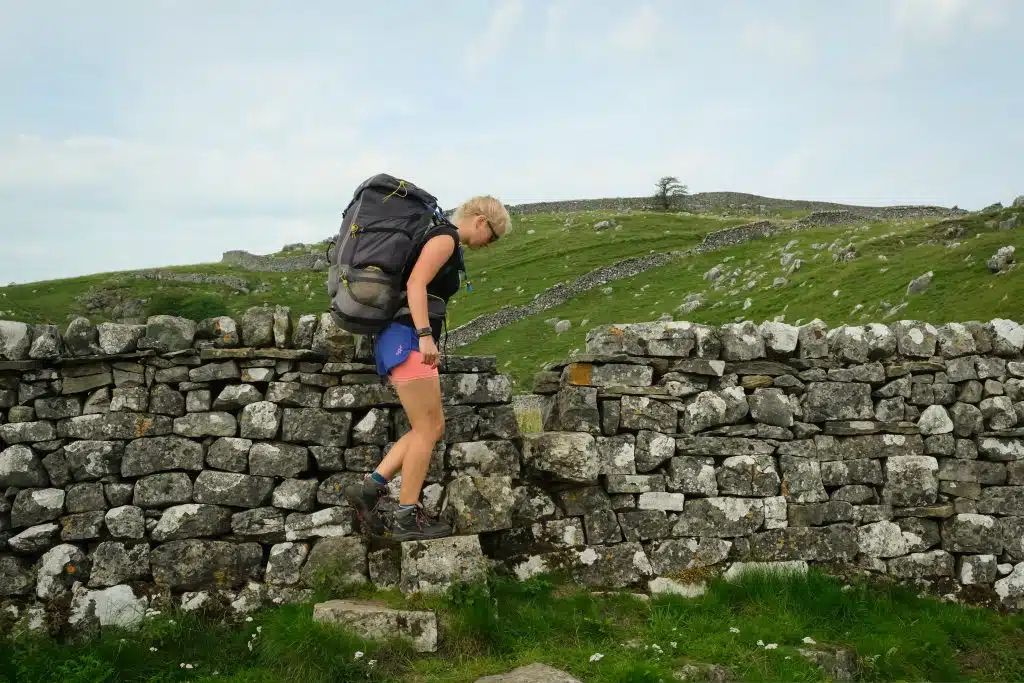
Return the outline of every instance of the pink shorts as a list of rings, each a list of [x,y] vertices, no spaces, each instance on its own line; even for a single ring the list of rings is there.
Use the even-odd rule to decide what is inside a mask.
[[[438,369],[425,364],[422,359],[422,355],[417,349],[409,352],[408,358],[399,365],[393,368],[390,373],[390,378],[392,382],[403,382],[439,376]]]

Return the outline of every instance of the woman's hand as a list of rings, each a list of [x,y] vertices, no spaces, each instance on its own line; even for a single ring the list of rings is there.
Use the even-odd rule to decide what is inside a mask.
[[[436,344],[431,336],[427,336],[419,338],[419,350],[422,356],[423,363],[434,368],[438,367],[439,353]]]

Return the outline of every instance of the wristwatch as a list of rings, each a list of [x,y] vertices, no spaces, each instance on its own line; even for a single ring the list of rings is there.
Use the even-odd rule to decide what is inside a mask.
[[[423,337],[432,336],[432,330],[429,326],[424,328],[418,328],[416,331],[417,336],[421,338]]]

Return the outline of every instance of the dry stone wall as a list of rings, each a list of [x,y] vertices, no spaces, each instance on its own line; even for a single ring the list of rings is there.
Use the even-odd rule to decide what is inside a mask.
[[[365,342],[337,328],[328,314],[292,319],[287,308],[252,308],[238,321],[225,317],[198,321],[156,315],[140,326],[74,320],[66,330],[0,320],[0,602],[13,601],[12,610],[0,609],[0,620],[16,613],[23,623],[83,629],[91,625],[136,624],[148,610],[172,603],[192,609],[214,600],[242,612],[262,603],[305,599],[318,570],[341,561],[345,578],[420,588],[451,579],[436,576],[444,558],[459,549],[471,567],[483,567],[484,558],[475,534],[438,542],[402,562],[402,548],[370,548],[341,492],[374,468],[391,444],[410,429],[393,389],[378,380]],[[424,491],[425,506],[455,518],[468,535],[485,525],[507,526],[525,492],[512,484],[518,476],[521,446],[508,377],[497,374],[494,358],[449,357],[442,370],[446,420],[444,438],[435,453]],[[400,477],[391,483],[395,498],[383,507],[387,514],[397,500]]]
[[[213,604],[242,613],[262,604],[306,600],[320,570],[405,591],[434,591],[495,569],[524,577],[552,569],[594,588],[639,588],[699,593],[707,577],[719,572],[732,576],[759,562],[799,570],[814,564],[932,582],[1014,608],[1024,599],[1024,328],[1008,320],[934,326],[911,321],[827,330],[819,320],[797,328],[779,322],[712,327],[677,321],[600,327],[588,334],[587,353],[540,372],[535,390],[543,404],[543,432],[522,433],[512,405],[511,384],[490,357],[450,357],[442,373],[446,426],[427,476],[423,504],[455,525],[452,538],[393,545],[366,538],[340,491],[370,470],[409,426],[395,395],[374,373],[366,343],[339,330],[327,315],[292,318],[285,307],[259,307],[240,317],[196,321],[157,315],[140,325],[72,321],[66,330],[0,320],[0,603],[0,618],[31,628],[72,629],[137,624],[147,611],[171,605],[192,609]],[[383,508],[388,516],[397,501],[398,477]]]
[[[524,547],[540,536],[564,548],[510,559],[521,576],[569,562],[581,580],[613,577],[622,585],[669,576],[693,591],[708,572],[736,572],[754,562],[801,568],[814,563],[844,572],[851,568],[901,581],[931,582],[944,590],[1012,608],[1024,605],[1024,327],[1009,319],[937,326],[915,321],[828,329],[820,320],[798,327],[779,322],[727,324],[719,328],[679,321],[599,327],[588,333],[586,352],[539,373],[533,390],[547,398],[543,410],[544,434],[525,438],[524,464],[564,483],[555,497],[564,517],[507,534],[525,538]]]
[[[238,267],[248,271],[263,272],[320,271],[325,271],[329,268],[326,256],[323,250],[284,256],[270,256],[253,254],[244,250],[230,250],[222,254],[221,263]]]

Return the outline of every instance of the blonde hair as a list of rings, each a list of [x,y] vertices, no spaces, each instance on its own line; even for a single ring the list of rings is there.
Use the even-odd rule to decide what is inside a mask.
[[[503,237],[509,234],[512,229],[511,218],[505,206],[495,197],[488,195],[474,196],[466,201],[456,209],[453,215],[453,220],[457,223],[470,216],[484,216],[498,235]]]

